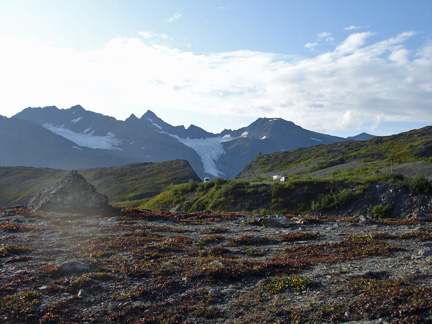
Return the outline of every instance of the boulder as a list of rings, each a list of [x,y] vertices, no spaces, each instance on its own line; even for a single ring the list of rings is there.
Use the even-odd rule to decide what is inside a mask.
[[[74,170],[64,175],[63,177],[30,199],[27,208],[32,211],[45,211],[65,213],[84,214],[103,214],[111,211],[111,207],[108,203],[108,197],[97,192],[95,187],[87,182],[85,178]]]
[[[260,221],[262,225],[263,226],[269,228],[285,228],[290,227],[297,224],[281,215],[273,215],[261,219]]]
[[[90,270],[90,266],[86,263],[81,261],[70,261],[64,263],[60,265],[58,271],[63,274],[73,274],[77,273],[86,272]]]

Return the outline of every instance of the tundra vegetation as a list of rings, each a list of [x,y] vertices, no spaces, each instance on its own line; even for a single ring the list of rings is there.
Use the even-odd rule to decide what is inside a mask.
[[[383,319],[393,323],[422,323],[432,320],[432,279],[430,249],[432,234],[431,222],[412,219],[370,218],[370,225],[360,225],[356,217],[326,216],[304,216],[305,225],[295,224],[289,228],[265,228],[255,224],[255,216],[242,212],[156,212],[123,206],[116,217],[75,215],[54,213],[30,212],[20,208],[0,208],[1,221],[0,229],[2,272],[0,280],[0,321],[4,323],[295,323],[339,322]],[[87,271],[65,272],[62,263],[77,260],[89,266]],[[285,215],[289,219],[296,220],[295,215]]]

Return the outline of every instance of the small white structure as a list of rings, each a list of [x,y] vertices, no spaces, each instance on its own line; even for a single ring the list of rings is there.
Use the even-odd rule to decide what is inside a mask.
[[[279,175],[274,175],[273,178],[273,180],[276,180],[281,179],[281,176]]]
[[[209,177],[205,177],[203,181],[205,183],[210,181],[210,178]]]
[[[284,182],[288,181],[288,177],[285,176],[280,178],[280,182]]]

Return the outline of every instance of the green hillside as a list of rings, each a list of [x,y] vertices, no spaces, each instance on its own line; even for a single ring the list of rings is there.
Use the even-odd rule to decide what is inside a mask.
[[[430,207],[432,188],[432,126],[421,129],[386,137],[377,137],[367,141],[357,142],[353,141],[312,147],[285,152],[262,155],[257,156],[243,171],[236,180],[217,179],[208,183],[196,183],[192,182],[169,187],[160,194],[147,200],[132,202],[129,206],[158,210],[171,210],[194,211],[208,210],[227,211],[241,211],[263,213],[292,213],[307,214],[335,213],[378,214],[384,214],[402,217],[413,212],[427,214],[432,212]],[[288,176],[287,182],[273,181],[273,175]],[[414,195],[418,203],[414,203]]]
[[[96,187],[98,191],[108,196],[111,203],[145,198],[158,194],[166,187],[172,184],[177,184],[187,182],[190,180],[196,181],[200,180],[187,161],[181,160],[153,163],[139,163],[116,167],[106,168],[99,168],[78,170],[87,180]],[[24,204],[35,194],[63,176],[68,171],[44,168],[20,167],[0,167],[0,205]]]
[[[347,181],[362,181],[366,179],[377,178],[393,173],[399,173],[411,178],[417,175],[422,175],[428,178],[432,178],[432,126],[387,137],[376,137],[366,141],[351,141],[326,145],[322,145],[271,154],[259,155],[247,165],[237,178],[241,179],[270,178],[274,175],[286,176],[293,178],[339,179]]]

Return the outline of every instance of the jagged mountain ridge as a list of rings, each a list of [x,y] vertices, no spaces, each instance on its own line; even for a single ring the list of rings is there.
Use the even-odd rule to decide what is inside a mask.
[[[27,108],[9,119],[5,119],[6,123],[24,121],[33,123],[32,128],[41,128],[38,132],[44,133],[46,137],[56,141],[63,139],[62,148],[62,155],[67,157],[67,164],[60,156],[57,162],[52,157],[44,161],[42,156],[37,165],[32,162],[31,158],[16,157],[9,146],[9,156],[0,160],[2,165],[10,165],[39,166],[71,169],[113,166],[138,162],[158,162],[179,159],[187,160],[201,178],[206,176],[215,177],[234,178],[257,154],[277,152],[315,145],[345,141],[347,139],[310,131],[280,118],[259,118],[249,126],[236,130],[225,130],[219,134],[210,133],[199,127],[192,125],[187,128],[183,126],[173,126],[165,122],[150,110],[139,118],[133,114],[124,121],[86,110],[78,105],[67,109],[60,109],[54,106],[39,108]],[[45,145],[45,140],[40,140],[40,147],[55,156],[59,149],[57,145]],[[31,142],[31,134],[21,135],[20,143]],[[7,140],[1,139],[0,146],[8,147]],[[27,144],[30,157],[33,144]]]

